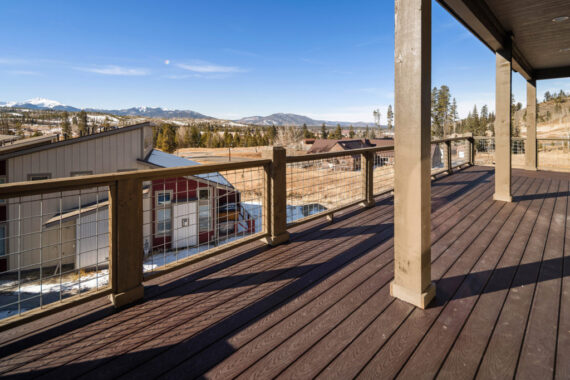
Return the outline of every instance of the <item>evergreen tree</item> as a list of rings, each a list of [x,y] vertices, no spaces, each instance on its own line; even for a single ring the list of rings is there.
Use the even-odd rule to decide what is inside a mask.
[[[193,147],[200,147],[201,145],[201,135],[200,131],[196,126],[192,126],[190,129],[190,146]]]
[[[552,98],[552,96],[550,92],[548,91],[546,91],[544,95],[544,100],[547,101],[551,100]]]
[[[337,126],[334,132],[332,133],[330,138],[333,139],[342,139],[342,130],[339,123]]]
[[[88,125],[87,114],[84,110],[81,110],[77,115],[79,133],[81,137],[82,136],[86,135],[89,133],[88,129]]]
[[[321,127],[321,137],[322,139],[326,139],[328,138],[328,134],[325,123],[323,123]]]
[[[277,136],[277,129],[275,125],[273,125],[268,129],[267,134],[267,136],[269,141],[271,145],[273,145]]]
[[[457,103],[455,98],[453,98],[450,108],[450,120],[452,125],[453,133],[457,132],[456,131],[456,125],[458,118],[458,112]]]
[[[164,124],[159,127],[159,131],[156,142],[156,147],[161,150],[170,153],[177,149],[177,144],[176,127],[171,125]]]
[[[64,111],[62,115],[61,127],[62,131],[63,139],[67,140],[68,139],[72,137],[72,134],[71,125],[69,121],[69,116],[68,112]]]

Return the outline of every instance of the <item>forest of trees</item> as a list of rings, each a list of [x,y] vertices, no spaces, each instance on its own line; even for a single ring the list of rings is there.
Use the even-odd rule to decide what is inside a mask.
[[[239,147],[246,147],[272,145],[277,137],[278,133],[278,127],[273,126],[267,127],[229,127],[217,126],[205,123],[189,126],[179,126],[167,123],[163,123],[153,128],[153,136],[154,146],[166,152],[172,152],[178,148],[197,147],[216,148]]]
[[[459,119],[458,114],[457,100],[452,96],[448,86],[443,85],[439,88],[435,87],[432,90],[431,118],[432,124],[432,136],[437,137],[449,136],[454,133],[462,133],[471,132],[475,135],[480,136],[484,136],[487,130],[493,131],[493,123],[495,119],[494,113],[488,111],[488,105],[482,105],[480,112],[475,104],[473,109],[465,119]]]

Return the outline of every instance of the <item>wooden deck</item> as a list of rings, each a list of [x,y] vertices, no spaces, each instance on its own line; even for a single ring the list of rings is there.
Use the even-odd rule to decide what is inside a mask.
[[[348,211],[329,225],[322,220],[293,229],[291,243],[269,249],[258,242],[147,282],[145,302],[116,313],[101,299],[0,334],[0,374],[26,378],[154,378],[297,378],[453,378],[570,378],[570,211],[568,205],[570,178],[568,174],[513,171],[514,203],[493,202],[493,168],[473,167],[435,181],[432,187],[432,276],[437,283],[437,298],[427,310],[420,310],[390,297],[389,286],[393,273],[393,198],[380,199],[373,209]]]

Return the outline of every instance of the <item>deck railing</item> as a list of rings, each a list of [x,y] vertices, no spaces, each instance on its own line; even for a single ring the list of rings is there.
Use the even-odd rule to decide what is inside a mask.
[[[0,257],[5,263],[0,272],[0,330],[97,297],[108,295],[117,307],[127,304],[143,297],[143,281],[235,247],[261,239],[273,245],[289,240],[287,229],[323,216],[329,217],[343,209],[360,204],[365,207],[374,206],[374,197],[394,191],[394,153],[393,146],[298,156],[287,156],[284,148],[274,147],[270,157],[255,161],[117,173],[6,184],[0,186],[0,199],[7,203],[4,254]],[[472,164],[473,138],[463,137],[433,141],[432,146],[432,174],[451,173],[457,167]]]
[[[570,138],[564,139],[551,139],[541,138],[537,140],[537,159],[538,167],[547,170],[557,170],[570,171]]]
[[[547,170],[570,171],[570,138],[537,138],[537,168]],[[494,137],[474,137],[475,143],[475,165],[494,166],[495,146],[495,142]],[[526,139],[522,138],[511,138],[511,159],[513,168],[526,168]]]

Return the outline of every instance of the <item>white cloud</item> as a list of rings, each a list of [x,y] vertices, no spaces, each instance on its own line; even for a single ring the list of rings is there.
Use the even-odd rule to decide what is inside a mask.
[[[16,65],[27,64],[30,62],[29,61],[21,59],[11,58],[6,58],[0,57],[0,65]]]
[[[175,65],[180,68],[189,71],[199,73],[209,74],[226,73],[230,73],[245,72],[246,70],[233,66],[226,66],[207,63],[182,64],[182,63]]]
[[[113,65],[106,65],[108,66],[92,67],[76,67],[73,69],[80,71],[90,72],[104,75],[127,76],[141,76],[148,75],[149,71],[145,69],[139,68],[129,68]]]
[[[35,71],[17,70],[9,70],[8,73],[14,75],[19,75],[32,76],[36,76],[40,75],[40,73]]]

